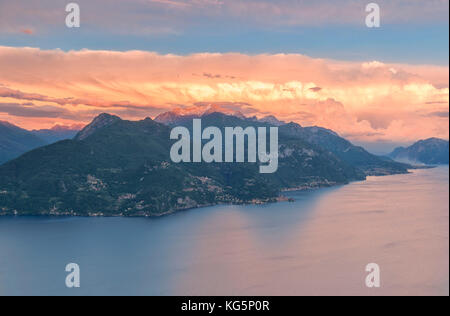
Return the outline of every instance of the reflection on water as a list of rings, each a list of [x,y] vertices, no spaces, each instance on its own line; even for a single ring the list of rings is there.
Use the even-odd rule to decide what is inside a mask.
[[[0,295],[19,294],[50,294],[75,295],[79,294],[204,295],[392,295],[449,295],[449,223],[448,166],[429,170],[418,170],[411,174],[383,177],[372,177],[364,182],[310,192],[292,193],[296,203],[282,203],[263,206],[221,206],[189,211],[158,219],[96,218],[0,218]],[[71,261],[81,265],[81,289],[65,289],[65,265]],[[369,289],[365,287],[365,266],[373,261],[381,266],[381,289]]]

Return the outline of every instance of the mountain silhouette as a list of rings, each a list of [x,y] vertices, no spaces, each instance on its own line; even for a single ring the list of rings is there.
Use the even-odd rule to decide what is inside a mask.
[[[128,121],[109,114],[102,114],[96,118],[73,139],[65,140],[33,150],[5,164],[0,167],[0,214],[41,215],[87,215],[132,216],[159,216],[180,210],[222,203],[264,203],[278,200],[283,190],[318,188],[365,179],[365,172],[344,161],[331,151],[309,142],[295,134],[279,133],[279,168],[275,174],[260,174],[258,163],[172,163],[169,153],[174,140],[170,140],[170,127],[148,118],[140,121]],[[202,116],[204,126],[216,126],[222,128],[229,126],[272,126],[266,123],[253,121],[215,112]],[[396,172],[406,172],[405,168]]]
[[[437,138],[430,138],[425,140],[421,140],[406,148],[402,147],[397,148],[388,156],[394,159],[399,161],[403,161],[415,163],[420,163],[432,165],[445,164],[449,164],[449,141]]]

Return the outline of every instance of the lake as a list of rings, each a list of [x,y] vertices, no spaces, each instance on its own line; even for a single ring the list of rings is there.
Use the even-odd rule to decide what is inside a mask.
[[[259,206],[219,206],[187,211],[160,218],[94,218],[8,217],[0,218],[0,295],[449,295],[449,170],[446,166],[433,169],[415,170],[410,174],[381,177],[369,177],[367,181],[312,191],[289,193],[296,201]],[[73,262],[79,264],[81,271],[81,288],[71,289],[65,287],[66,265]],[[381,288],[367,288],[365,266],[370,263],[378,263],[381,271]]]

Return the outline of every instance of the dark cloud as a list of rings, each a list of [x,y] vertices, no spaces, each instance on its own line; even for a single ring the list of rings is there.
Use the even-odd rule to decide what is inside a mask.
[[[367,137],[384,136],[385,136],[385,134],[380,132],[361,132],[359,133],[345,133],[341,135],[342,137],[347,138],[354,138]]]
[[[429,102],[424,103],[428,105],[439,104],[448,104],[448,101],[431,101]]]
[[[217,74],[207,73],[206,72],[201,75],[202,76],[209,79],[229,79],[233,80],[238,78],[234,76],[233,76]]]
[[[449,112],[447,111],[435,111],[437,112],[432,112],[427,114],[426,116],[429,117],[435,117],[448,118],[449,116]]]
[[[61,105],[72,105],[85,104],[82,100],[71,98],[55,98],[36,93],[29,93],[18,90],[10,89],[1,84],[0,89],[0,97],[11,98],[19,100],[23,100],[38,101],[55,103]]]
[[[96,109],[73,112],[66,109],[51,105],[37,106],[32,103],[0,103],[0,113],[5,113],[12,116],[34,118],[56,118],[83,121],[91,120],[94,117],[104,112],[104,109]],[[107,112],[126,118],[135,118],[139,119],[150,116],[155,116],[163,111],[163,108],[141,108],[137,109],[131,108],[123,108],[121,109],[114,109]]]
[[[218,74],[203,73],[203,76],[210,79],[215,79],[222,78],[222,76]]]
[[[0,112],[5,113],[12,116],[26,117],[43,118],[55,118],[74,119],[78,119],[79,117],[68,110],[49,105],[45,106],[35,106],[34,104],[6,103],[0,103]]]
[[[0,84],[0,97],[11,98],[21,100],[37,101],[55,103],[62,106],[69,105],[77,106],[78,105],[85,105],[95,107],[100,107],[123,108],[134,109],[138,111],[148,111],[149,105],[145,106],[141,106],[133,104],[131,102],[124,100],[125,101],[102,102],[95,102],[83,99],[79,99],[70,97],[66,98],[56,98],[36,93],[29,93],[18,90],[11,89],[4,86]],[[21,105],[31,105],[30,103],[24,104]],[[158,107],[153,109],[158,110]]]

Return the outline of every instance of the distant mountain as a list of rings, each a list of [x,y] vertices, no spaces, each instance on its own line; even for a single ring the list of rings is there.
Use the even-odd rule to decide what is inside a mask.
[[[200,114],[195,114],[181,115],[174,111],[170,111],[159,115],[155,118],[155,122],[156,122],[168,125],[175,125],[179,123],[180,121],[184,121],[186,119],[192,119],[200,117]]]
[[[271,115],[270,116],[266,116],[258,120],[261,122],[266,123],[267,123],[274,126],[281,126],[287,124],[284,122],[279,120],[275,117]]]
[[[430,138],[428,139],[419,141],[407,148],[401,147],[396,148],[389,156],[391,158],[400,161],[405,161],[415,163],[420,163],[432,165],[441,164],[449,164],[449,141],[444,140],[437,138]]]
[[[280,127],[280,133],[299,137],[313,144],[315,144],[334,154],[346,163],[362,171],[367,175],[377,176],[402,173],[406,173],[411,166],[407,164],[391,161],[367,152],[364,148],[354,145],[331,130],[319,127],[303,127],[295,123],[289,123]]]
[[[0,121],[0,164],[15,158],[28,151],[46,144],[46,142],[32,133],[7,122]]]
[[[273,174],[259,174],[259,164],[245,163],[173,163],[170,159],[170,149],[174,141],[169,139],[170,127],[147,118],[138,122],[126,121],[112,115],[102,114],[86,127],[72,140],[66,140],[36,149],[0,167],[0,214],[107,215],[140,216],[157,216],[180,210],[221,203],[260,203],[278,200],[281,190],[314,188],[347,183],[354,180],[362,180],[366,177],[360,170],[344,162],[334,154],[295,135],[279,135],[279,170]],[[212,125],[222,128],[226,126],[269,126],[265,124],[215,112],[202,116],[204,126]]]
[[[63,126],[57,125],[50,129],[33,130],[29,131],[16,126],[8,122],[0,121],[0,164],[4,163],[9,160],[16,158],[26,152],[41,146],[57,142],[61,140],[73,138],[79,131],[83,127],[78,125],[68,126]]]
[[[155,119],[156,122],[171,126],[173,126],[192,119],[199,118],[206,116],[210,114],[219,113],[239,118],[239,119],[255,121],[264,123],[268,123],[273,126],[279,126],[285,124],[285,122],[279,121],[276,117],[272,116],[266,116],[258,120],[256,117],[246,118],[241,112],[232,110],[222,106],[215,104],[210,104],[206,106],[201,106],[190,108],[177,108],[171,111],[160,114]]]
[[[56,125],[50,129],[32,130],[31,132],[43,140],[48,144],[54,143],[58,141],[68,139],[72,139],[83,127],[79,125],[66,126]]]
[[[279,127],[280,135],[302,139],[307,142],[315,145],[331,153],[337,157],[344,163],[357,169],[366,175],[378,176],[391,174],[406,173],[411,166],[406,164],[384,159],[368,152],[363,148],[354,145],[331,130],[319,127],[303,127],[295,123],[286,123],[278,120],[275,116],[267,116],[260,119],[254,117],[248,118],[238,117],[244,121],[251,122],[251,125],[258,123],[264,126],[275,126]],[[191,124],[193,118],[205,118],[204,114],[192,114],[184,115],[184,113],[169,112],[163,114],[155,119],[168,126],[187,125]],[[216,108],[217,113],[223,113],[220,109]],[[163,118],[171,118],[169,119],[161,119]]]

